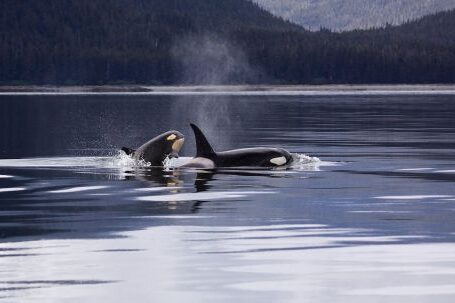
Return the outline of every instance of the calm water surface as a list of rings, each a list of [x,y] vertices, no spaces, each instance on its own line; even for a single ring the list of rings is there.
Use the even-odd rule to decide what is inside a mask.
[[[455,302],[455,96],[372,96],[136,96],[132,95],[88,96],[2,96],[0,105],[0,301],[13,302]],[[301,158],[291,167],[279,170],[241,169],[202,171],[172,169],[193,155],[195,149],[189,122],[198,123],[218,150],[256,146],[276,146],[288,149]],[[186,135],[183,157],[165,169],[137,167],[117,151],[120,146],[136,147],[157,134],[175,128]]]

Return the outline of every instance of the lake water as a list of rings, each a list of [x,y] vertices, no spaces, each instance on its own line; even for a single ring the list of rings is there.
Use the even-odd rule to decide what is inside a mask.
[[[0,301],[9,302],[395,302],[455,302],[455,95],[335,94],[328,95],[233,94],[169,95],[114,94],[110,95],[0,95]],[[136,167],[117,150],[122,146],[136,147],[161,132],[176,128],[186,135],[181,161],[187,161],[196,151],[189,122],[199,124],[217,150],[257,146],[283,147],[295,153],[300,160],[286,169],[238,169],[206,171]]]

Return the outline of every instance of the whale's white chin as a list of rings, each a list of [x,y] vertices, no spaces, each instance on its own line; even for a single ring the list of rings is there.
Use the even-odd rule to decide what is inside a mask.
[[[178,153],[181,149],[184,143],[184,138],[183,138],[176,140],[172,145],[172,150],[174,153]]]

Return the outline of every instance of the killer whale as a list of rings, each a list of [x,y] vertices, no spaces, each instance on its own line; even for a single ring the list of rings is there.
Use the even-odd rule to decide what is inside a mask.
[[[284,149],[280,148],[256,147],[258,148],[245,148],[219,152],[215,152],[203,133],[196,125],[190,124],[195,136],[197,153],[195,157],[183,166],[182,167],[213,169],[217,167],[275,167],[287,165],[293,161],[291,153]]]
[[[171,130],[155,137],[142,145],[136,150],[126,147],[122,147],[121,150],[134,159],[138,161],[142,160],[148,163],[152,166],[163,166],[163,161],[168,157],[178,157],[178,153],[182,147],[184,142],[184,136],[179,131]]]

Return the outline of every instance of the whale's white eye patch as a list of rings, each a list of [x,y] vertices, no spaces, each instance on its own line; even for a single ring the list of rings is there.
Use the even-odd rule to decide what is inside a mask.
[[[166,140],[171,141],[175,139],[176,139],[177,136],[174,134],[169,135],[166,139]]]
[[[280,157],[272,158],[270,161],[271,163],[276,165],[279,166],[286,164],[287,160],[283,155],[282,157]]]

